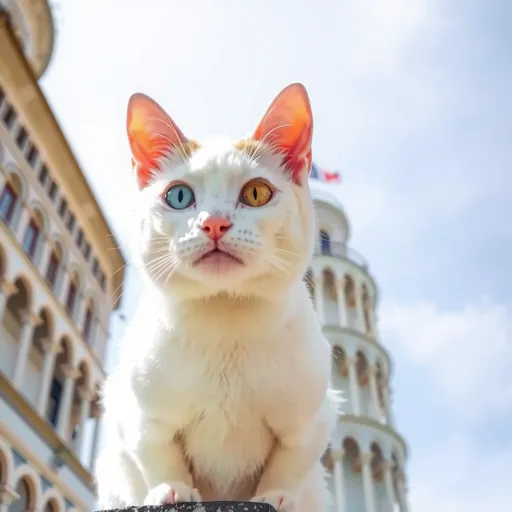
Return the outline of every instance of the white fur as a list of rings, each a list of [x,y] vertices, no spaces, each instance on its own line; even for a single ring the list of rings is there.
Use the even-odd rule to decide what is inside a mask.
[[[329,441],[337,413],[329,390],[330,348],[323,336],[302,277],[311,257],[313,245],[313,206],[306,178],[302,187],[292,183],[280,166],[280,157],[260,151],[257,159],[235,148],[230,141],[204,142],[188,161],[174,157],[164,160],[150,185],[140,192],[140,231],[136,249],[148,284],[120,349],[119,364],[106,383],[104,394],[106,439],[96,467],[100,506],[110,508],[156,502],[172,487],[185,499],[193,499],[192,487],[198,490],[203,500],[265,500],[276,506],[281,497],[285,498],[280,511],[326,512],[328,498],[320,458]],[[221,241],[247,263],[243,266],[216,269],[192,267],[191,261],[208,249],[211,242],[199,227],[202,217],[214,214],[228,216],[234,225]],[[276,187],[276,194],[268,204],[259,208],[240,207],[238,200],[241,187],[255,177],[264,177]],[[185,181],[195,190],[196,206],[184,211],[172,211],[159,198],[169,183],[175,180]]]

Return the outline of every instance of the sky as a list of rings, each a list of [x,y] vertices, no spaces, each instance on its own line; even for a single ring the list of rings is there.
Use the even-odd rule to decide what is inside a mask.
[[[125,122],[127,99],[138,90],[155,98],[191,138],[218,132],[238,137],[251,131],[277,92],[292,81],[302,81],[309,91],[315,119],[314,158],[319,165],[341,171],[343,184],[328,188],[343,202],[352,227],[351,245],[365,256],[379,285],[380,302],[378,312],[381,340],[393,357],[393,402],[398,428],[410,447],[407,468],[411,512],[466,512],[512,510],[512,275],[508,267],[512,257],[512,143],[512,62],[510,58],[512,3],[493,0],[261,0],[257,2],[190,0],[87,0],[52,0],[57,30],[55,54],[41,84],[76,156],[127,256],[132,222],[134,185],[131,178]],[[140,285],[134,267],[129,267],[122,311],[129,317],[134,310]],[[114,340],[122,333],[123,323],[114,319],[112,333]]]

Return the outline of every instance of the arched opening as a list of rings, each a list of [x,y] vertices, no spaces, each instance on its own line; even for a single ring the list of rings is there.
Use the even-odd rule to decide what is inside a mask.
[[[65,306],[68,313],[71,318],[74,318],[78,299],[78,295],[80,284],[79,278],[77,272],[73,272],[70,279],[67,293]]]
[[[0,488],[5,488],[3,487],[7,484],[8,478],[8,467],[7,456],[0,447]]]
[[[91,344],[93,337],[92,326],[93,328],[94,308],[94,304],[92,300],[93,299],[89,299],[87,303],[84,319],[82,332],[84,340],[89,344]]]
[[[377,442],[372,442],[370,449],[372,456],[370,466],[372,475],[374,480],[373,485],[373,489],[375,498],[375,502],[377,510],[387,510],[388,508],[389,501],[384,481],[384,459],[381,447]]]
[[[379,418],[381,422],[386,422],[386,412],[385,395],[384,397],[385,389],[385,378],[382,367],[381,362],[377,360],[376,367],[376,380],[378,400]]]
[[[53,322],[51,314],[48,309],[44,308],[38,313],[41,321],[33,330],[29,355],[22,386],[27,396],[34,405],[39,397],[39,392],[42,381],[42,377],[47,340],[51,338],[53,326]]]
[[[63,251],[61,246],[59,243],[55,243],[51,253],[46,271],[45,278],[51,289],[55,291],[61,265],[63,255]]]
[[[371,393],[369,387],[369,371],[370,367],[366,355],[361,351],[356,352],[356,370],[357,380],[359,387],[359,393],[361,410],[361,414],[366,415],[373,416],[374,414],[372,406]]]
[[[46,416],[48,420],[53,426],[57,426],[59,416],[62,403],[62,396],[65,379],[65,373],[66,367],[70,366],[72,362],[71,343],[69,339],[65,337],[63,337],[60,343],[60,350],[56,359],[51,385]]]
[[[70,426],[69,424],[70,440],[76,451],[79,448],[77,443],[81,433],[80,428],[85,428],[85,422],[88,418],[85,418],[84,425],[80,425],[81,415],[81,408],[82,400],[86,399],[86,394],[90,387],[90,373],[87,365],[83,360],[79,366],[79,376],[75,383],[73,395],[72,406],[70,417]]]
[[[359,446],[354,438],[350,437],[346,437],[343,442],[344,455],[343,464],[344,468],[346,500],[347,510],[360,510],[361,504],[364,503],[364,493],[361,469],[361,452]]]
[[[345,304],[347,316],[347,321],[348,327],[353,328],[357,328],[357,312],[356,308],[355,285],[354,281],[351,276],[347,274],[344,278],[343,293],[344,291]]]
[[[327,268],[322,272],[323,280],[322,278],[324,317],[326,325],[340,325],[339,309],[335,275],[331,269]]]
[[[320,242],[321,254],[324,255],[330,255],[331,253],[331,241],[329,233],[328,233],[324,230],[320,230]]]
[[[29,311],[31,299],[28,286],[23,278],[17,278],[14,283],[17,291],[8,298],[4,314],[3,324],[7,332],[14,341],[19,341],[24,318],[24,313]]]
[[[36,503],[35,502],[35,494],[32,483],[26,477],[19,480],[15,488],[15,492],[19,495],[19,498],[12,502],[9,506],[9,512],[26,512],[30,510],[35,510]]]
[[[365,332],[369,334],[372,333],[371,310],[372,306],[370,297],[368,291],[367,287],[364,283],[362,286],[362,296],[363,316],[364,320]]]
[[[34,210],[33,214],[32,214],[24,234],[22,244],[24,250],[28,257],[36,264],[40,252],[39,248],[43,240],[43,229],[44,225],[42,216],[38,210]]]
[[[21,195],[22,188],[21,183],[18,177],[14,175],[10,175],[7,182],[5,184],[0,197],[0,216],[5,223],[12,226]]]
[[[55,500],[53,499],[51,499],[47,501],[43,508],[43,512],[58,512],[59,510],[59,508]]]
[[[3,282],[4,277],[5,279],[7,264],[7,260],[3,247],[0,246],[0,283]]]

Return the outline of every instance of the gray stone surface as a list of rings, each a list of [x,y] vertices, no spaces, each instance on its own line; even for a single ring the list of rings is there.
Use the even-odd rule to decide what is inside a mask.
[[[97,511],[100,512],[276,512],[275,508],[269,505],[250,502],[206,502],[202,503],[185,503],[177,505],[153,506],[132,507],[108,511]]]

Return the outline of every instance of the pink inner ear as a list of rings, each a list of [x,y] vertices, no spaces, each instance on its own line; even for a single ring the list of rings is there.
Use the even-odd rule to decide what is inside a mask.
[[[288,86],[276,97],[267,110],[253,134],[253,139],[264,142],[268,146],[278,152],[283,154],[283,163],[290,172],[294,182],[301,185],[311,169],[312,153],[311,145],[312,141],[313,125],[312,112],[307,92],[302,84],[296,83]]]
[[[159,105],[146,95],[137,92],[129,99],[127,118],[127,132],[138,183],[140,188],[146,187],[153,173],[157,168],[159,159],[188,143],[187,139],[175,123]]]

